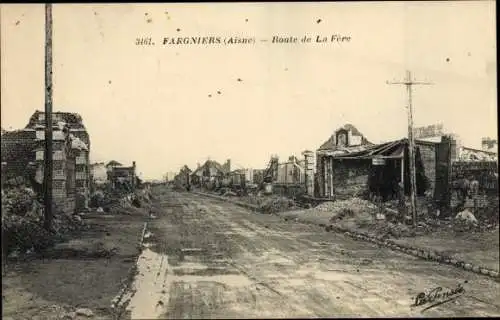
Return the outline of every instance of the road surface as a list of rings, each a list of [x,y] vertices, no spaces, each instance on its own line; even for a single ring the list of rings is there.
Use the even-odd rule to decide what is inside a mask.
[[[283,220],[276,216],[255,213],[232,204],[191,194],[156,189],[154,214],[157,218],[149,225],[145,239],[149,244],[138,261],[139,271],[133,286],[136,291],[129,302],[127,318],[139,319],[194,318],[354,317],[397,316],[419,317],[500,316],[500,284],[494,280],[449,266],[422,260],[369,243],[354,240],[341,234],[325,232],[323,228]],[[443,297],[417,307],[413,306],[417,294],[439,287],[445,292],[460,286],[465,290],[449,297],[450,301],[437,305],[435,303],[447,300]]]

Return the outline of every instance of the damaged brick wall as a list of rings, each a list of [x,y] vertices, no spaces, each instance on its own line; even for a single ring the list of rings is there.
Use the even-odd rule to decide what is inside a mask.
[[[35,161],[35,155],[34,150],[36,146],[36,132],[33,130],[19,130],[17,131],[7,132],[1,136],[1,161],[5,162],[3,172],[6,175],[2,177],[5,181],[21,176],[26,177],[28,163]]]
[[[477,192],[470,192],[465,204],[465,207],[471,208],[475,206],[482,208],[490,206],[498,203],[498,167],[496,162],[492,161],[482,161],[480,162],[455,162],[452,164],[451,175],[451,184],[452,188],[451,199],[451,207],[454,208],[461,204],[458,194],[458,185],[461,178],[474,179],[479,182]]]
[[[416,146],[419,150],[420,155],[420,159],[422,162],[424,170],[424,173],[428,180],[429,184],[427,190],[434,193],[435,184],[436,178],[436,145],[432,143],[420,142],[416,141]]]
[[[335,194],[342,197],[353,196],[358,196],[362,193],[368,190],[368,182],[370,170],[370,160],[349,160],[345,161],[339,160],[335,160],[333,166],[333,182],[335,190]]]

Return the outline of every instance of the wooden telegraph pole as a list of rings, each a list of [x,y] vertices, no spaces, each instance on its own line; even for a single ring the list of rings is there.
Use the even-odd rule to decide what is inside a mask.
[[[413,226],[416,227],[417,225],[416,197],[416,179],[415,156],[415,142],[413,132],[413,121],[412,98],[412,85],[429,85],[433,83],[427,82],[416,81],[412,80],[412,76],[410,71],[406,71],[406,79],[403,81],[393,81],[391,82],[387,81],[387,84],[394,84],[405,85],[407,89],[408,99],[407,109],[408,113],[408,130],[409,152],[409,162],[411,191],[411,210],[412,214]]]
[[[44,192],[45,214],[44,226],[46,230],[51,230],[53,216],[52,207],[52,189],[53,167],[52,162],[53,158],[52,145],[53,141],[52,136],[52,92],[53,94],[52,85],[52,4],[45,4],[45,138],[44,167]]]

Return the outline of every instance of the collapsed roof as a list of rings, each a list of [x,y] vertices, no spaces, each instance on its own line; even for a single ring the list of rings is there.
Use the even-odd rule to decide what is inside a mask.
[[[322,150],[318,151],[319,154],[331,156],[335,158],[342,159],[370,159],[375,157],[380,158],[401,158],[404,153],[404,149],[407,143],[407,139],[403,139],[376,145],[371,144],[349,147],[338,147],[334,150]]]
[[[397,140],[380,144],[368,144],[359,146],[345,147],[338,147],[334,150],[319,150],[317,154],[331,156],[337,159],[367,159],[378,158],[393,159],[402,158],[407,147],[408,143],[408,138]],[[434,145],[439,143],[416,140],[416,144],[430,144]]]

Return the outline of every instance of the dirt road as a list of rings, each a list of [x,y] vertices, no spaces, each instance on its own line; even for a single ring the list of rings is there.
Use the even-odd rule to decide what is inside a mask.
[[[138,261],[138,274],[134,284],[135,290],[128,307],[129,313],[123,318],[222,318],[396,316],[430,317],[435,316],[500,316],[500,284],[491,279],[433,262],[421,260],[368,243],[355,241],[341,234],[329,233],[318,227],[284,221],[276,216],[253,213],[235,205],[186,193],[168,192],[157,188],[154,214],[158,217],[150,226],[146,239],[150,244]],[[417,294],[442,286],[442,292],[454,289],[460,284],[464,291],[447,298],[452,300],[433,307],[436,302],[447,300],[442,298],[417,307],[413,307]]]

